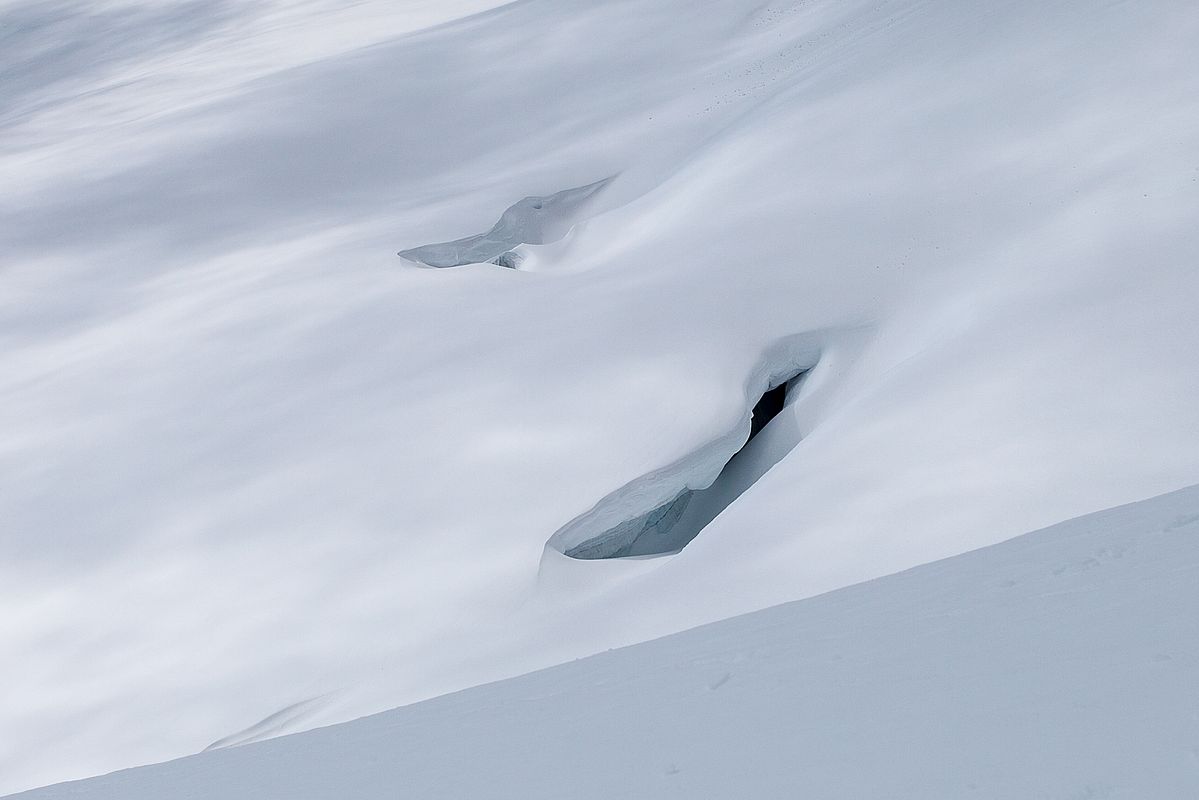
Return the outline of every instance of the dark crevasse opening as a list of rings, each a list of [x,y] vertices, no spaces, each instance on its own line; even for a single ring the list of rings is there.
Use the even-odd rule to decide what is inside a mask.
[[[753,440],[769,422],[775,418],[785,405],[788,383],[783,383],[765,393],[752,410],[751,423],[751,430],[749,436],[749,441]]]
[[[663,555],[679,551],[691,541],[717,516],[791,450],[800,439],[797,423],[792,415],[782,413],[802,383],[806,370],[771,388],[762,395],[752,410],[750,434],[745,444],[732,456],[711,486],[697,491],[685,489],[668,502],[638,517],[626,521],[565,551],[566,556],[579,559],[601,559]]]

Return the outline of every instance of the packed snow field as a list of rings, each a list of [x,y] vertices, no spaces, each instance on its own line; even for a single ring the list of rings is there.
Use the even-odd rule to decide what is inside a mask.
[[[188,0],[0,1],[0,686],[0,792],[13,791],[341,721],[859,583],[1096,511],[1199,483],[1199,5],[1181,1],[737,0],[414,0],[215,2]],[[1104,606],[1071,606],[1114,592],[1113,642],[1138,643],[1133,610],[1167,627],[1187,619],[1186,537],[1173,533],[1141,563],[1092,556],[1104,567],[1062,580],[1138,580],[1061,598],[1048,585],[1008,607],[975,553],[949,597],[935,566],[829,598],[901,586],[946,608],[938,646],[961,644],[993,607],[1037,626],[967,654],[904,684],[955,724],[932,740],[947,749],[984,727],[940,680],[991,705],[1040,682],[1001,683],[992,660],[1061,688],[1105,630]],[[1092,721],[1076,698],[1133,744],[1156,740],[1165,789],[1184,786],[1195,732],[1182,715],[1195,640],[1170,627],[1161,664],[1120,661],[1061,699],[1020,694],[1067,735]],[[885,605],[843,619],[821,599],[768,613],[873,629],[913,662],[878,648],[850,686],[824,670],[827,715],[853,692],[902,714],[886,678],[924,661]],[[1020,787],[995,773],[1043,751],[1080,765],[1092,738],[1031,749],[1020,723],[1001,716],[990,766],[959,773],[980,787]],[[494,686],[399,712],[442,735]],[[586,662],[628,674],[641,651],[667,665],[680,641],[731,653],[701,632]],[[247,769],[252,754],[308,754],[270,743],[164,767]],[[587,729],[611,737],[620,719],[594,704],[599,719],[557,720],[550,753]],[[794,737],[762,748],[807,747],[815,764],[824,741],[877,746],[879,739],[789,729]],[[1087,785],[1053,784],[1063,797],[1124,791],[1110,764]],[[747,445],[755,403],[785,384],[784,407]],[[614,686],[604,703],[634,707],[666,677]],[[819,699],[797,679],[769,698],[793,711]],[[778,651],[778,675],[803,658],[803,622]],[[647,746],[632,753],[671,790],[669,767]],[[1028,572],[1056,568],[1057,553],[1033,548],[1026,552]],[[1175,715],[1154,734],[1134,702]],[[594,774],[612,762],[572,749],[575,765]],[[675,786],[704,773],[679,751]],[[705,698],[737,697],[738,672],[731,674]],[[729,637],[748,636],[763,616],[730,621]],[[339,727],[287,742],[337,742]],[[1145,693],[1116,692],[1121,667]]]
[[[21,794],[22,800],[137,800],[155,798],[240,800],[418,798],[780,798],[926,798],[930,800],[1038,798],[1132,800],[1199,797],[1199,486],[1077,519],[1008,542],[866,583],[332,727]]]

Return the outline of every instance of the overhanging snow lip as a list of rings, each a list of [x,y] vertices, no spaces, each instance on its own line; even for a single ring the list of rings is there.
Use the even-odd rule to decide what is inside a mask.
[[[589,217],[588,210],[597,195],[616,179],[615,174],[582,186],[567,188],[545,196],[527,196],[508,206],[495,224],[487,231],[450,241],[430,243],[399,251],[398,255],[405,260],[426,268],[443,269],[482,263],[492,263],[515,248],[528,244],[539,245],[560,241],[578,224]]]
[[[581,548],[601,544],[605,534],[627,523],[652,514],[690,492],[706,489],[714,483],[726,465],[748,441],[751,424],[751,412],[758,399],[767,391],[815,368],[825,350],[828,331],[818,330],[784,337],[767,348],[743,385],[746,403],[745,411],[735,427],[701,446],[688,455],[668,465],[637,478],[605,496],[590,509],[567,523],[547,540],[545,549],[574,559]]]

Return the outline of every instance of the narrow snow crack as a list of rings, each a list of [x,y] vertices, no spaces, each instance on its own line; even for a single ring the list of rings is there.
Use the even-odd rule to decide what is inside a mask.
[[[728,460],[710,486],[697,490],[684,488],[668,501],[640,515],[623,521],[599,534],[564,548],[562,552],[571,558],[587,560],[659,555],[677,552],[687,545],[710,522],[794,447],[797,439],[784,448],[760,448],[758,439],[793,397],[808,369],[786,376],[762,394],[750,413],[750,431],[747,440]]]
[[[613,180],[614,176],[583,186],[566,189],[547,196],[531,196],[523,198],[505,210],[495,225],[486,232],[451,241],[424,245],[398,252],[401,257],[430,267],[443,268],[490,262],[509,268],[518,268],[520,261],[519,255],[510,251],[523,244],[545,244],[555,242],[566,236],[574,225],[581,220],[591,200]]]

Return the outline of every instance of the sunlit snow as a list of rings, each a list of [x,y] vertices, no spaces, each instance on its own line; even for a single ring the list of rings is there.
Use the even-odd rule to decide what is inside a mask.
[[[0,687],[0,793],[333,723],[848,586],[1199,481],[1199,5],[1175,0],[1099,3],[1076,0],[706,0],[469,0],[202,2],[0,0]],[[690,543],[628,558],[575,559],[568,549],[720,478]],[[545,230],[503,225],[506,209],[612,178]],[[805,370],[801,385],[728,480],[763,391]],[[493,232],[502,234],[452,269],[429,269],[395,253]]]

